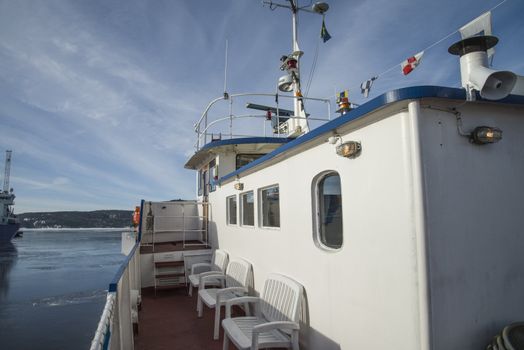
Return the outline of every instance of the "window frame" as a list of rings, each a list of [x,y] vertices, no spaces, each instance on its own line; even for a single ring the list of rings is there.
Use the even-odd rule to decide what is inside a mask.
[[[217,176],[218,170],[218,165],[215,157],[208,165],[209,191],[210,192],[214,192],[216,189],[216,183],[215,176]]]
[[[203,196],[203,188],[204,184],[203,173],[203,169],[200,169],[198,172],[198,196]]]
[[[226,224],[230,226],[238,226],[239,222],[239,214],[238,216],[239,210],[238,201],[238,197],[235,193],[235,195],[227,196],[226,199]],[[231,219],[230,212],[231,214],[230,205],[230,199],[231,199],[234,198],[236,207],[235,210],[235,217],[236,221],[235,223],[231,223]]]
[[[240,226],[250,228],[254,228],[256,225],[256,214],[255,216],[256,210],[256,200],[255,195],[256,191],[252,190],[250,190],[239,194],[239,212],[240,220],[239,222]],[[245,210],[244,206],[243,197],[248,195],[250,192],[253,196],[253,211],[252,215],[253,219],[253,223],[252,225],[246,224],[244,222],[244,210]]]
[[[280,201],[280,188],[279,184],[273,184],[257,189],[258,195],[258,201],[259,199],[258,208],[259,224],[260,228],[277,230],[281,228]],[[263,191],[268,190],[273,188],[277,188],[278,190],[279,195],[278,204],[278,226],[268,226],[264,225],[264,215],[263,211],[264,209],[264,205],[263,203],[264,197],[262,194]]]
[[[237,170],[244,166],[245,166],[256,160],[265,155],[264,153],[240,153],[235,156],[235,169]],[[239,166],[239,158],[241,158],[242,157],[249,157],[254,158],[246,163],[246,164]]]
[[[344,217],[342,196],[342,179],[338,171],[332,170],[328,170],[320,173],[315,176],[312,182],[312,188],[313,220],[313,239],[317,247],[327,251],[336,252],[342,250],[344,246]],[[333,247],[325,244],[322,239],[321,230],[321,225],[322,221],[320,209],[321,208],[320,201],[320,190],[319,186],[324,179],[331,175],[337,175],[340,180],[340,188],[341,234],[341,244],[337,247]]]

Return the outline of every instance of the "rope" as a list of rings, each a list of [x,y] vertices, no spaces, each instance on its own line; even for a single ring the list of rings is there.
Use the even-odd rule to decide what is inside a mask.
[[[438,45],[452,36],[459,32],[460,28],[459,28],[433,43],[422,50],[418,51],[419,52],[424,52],[429,50]],[[402,63],[398,63],[378,74],[374,75],[375,79],[375,80],[384,75],[390,72],[395,69],[398,69],[398,66]],[[488,12],[493,11],[505,3],[508,0],[504,0],[499,3],[491,8],[483,12],[483,13],[487,13]],[[468,23],[478,17],[478,16],[467,22]]]

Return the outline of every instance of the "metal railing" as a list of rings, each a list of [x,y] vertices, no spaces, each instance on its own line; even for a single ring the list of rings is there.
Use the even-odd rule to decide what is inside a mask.
[[[272,103],[276,105],[276,115],[272,115],[272,118],[277,118],[277,125],[280,124],[280,119],[284,120],[291,119],[306,119],[309,121],[315,121],[326,122],[330,120],[331,112],[331,107],[330,100],[324,98],[298,97],[286,95],[263,93],[240,93],[220,97],[213,100],[209,103],[198,121],[194,124],[194,130],[197,135],[195,146],[196,151],[213,139],[213,136],[218,134],[221,138],[223,134],[231,139],[238,137],[246,137],[267,136],[267,123],[268,119],[266,114],[243,114],[235,115],[233,109],[235,100],[248,97],[271,97],[276,100]],[[280,109],[284,110],[279,103],[280,99],[285,99],[289,100],[300,99],[304,101],[321,102],[327,105],[327,117],[306,117],[282,115],[279,112]],[[263,120],[261,132],[254,131],[252,134],[245,134],[234,133],[234,123],[247,119],[256,119]],[[223,101],[229,101],[228,114],[212,118],[210,111],[217,103]],[[219,125],[229,122],[225,129],[225,132],[213,132],[213,128]],[[271,134],[276,134],[277,137],[286,137],[288,133],[281,133],[278,128],[276,133],[271,132]]]
[[[106,350],[111,349],[126,350],[134,348],[133,329],[133,321],[137,315],[136,307],[140,298],[140,289],[141,285],[140,276],[140,241],[136,240],[135,244],[115,275],[109,286],[105,305],[96,331],[91,344],[90,350]]]

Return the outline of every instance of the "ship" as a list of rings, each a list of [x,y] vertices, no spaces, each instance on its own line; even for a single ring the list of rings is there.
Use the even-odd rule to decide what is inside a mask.
[[[272,9],[285,8],[292,11],[293,43],[290,52],[282,56],[278,91],[266,94],[225,94],[212,101],[195,124],[195,150],[184,166],[196,172],[195,200],[158,202],[142,200],[136,211],[136,231],[123,234],[123,250],[128,256],[108,288],[107,300],[90,349],[260,349],[264,348],[317,349],[398,349],[421,350],[474,349],[524,349],[524,283],[523,236],[524,160],[524,77],[507,70],[495,70],[489,66],[488,53],[499,39],[483,33],[466,36],[448,48],[448,52],[459,57],[462,87],[416,86],[388,91],[359,106],[351,104],[346,93],[339,94],[337,116],[333,116],[330,99],[307,97],[301,93],[300,51],[296,34],[298,6],[295,0],[283,4],[267,1]],[[330,6],[317,2],[307,11],[324,15]],[[249,134],[254,124],[261,126],[257,134]]]
[[[13,209],[15,196],[13,189],[9,187],[9,182],[12,152],[13,151],[7,149],[6,154],[3,189],[0,195],[0,219],[1,217],[0,226],[0,242],[10,242],[12,238],[16,235],[20,227],[19,221],[15,214]]]

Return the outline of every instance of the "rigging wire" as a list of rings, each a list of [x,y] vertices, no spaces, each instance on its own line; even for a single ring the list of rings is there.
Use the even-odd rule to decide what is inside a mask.
[[[227,93],[227,77],[228,59],[228,39],[226,39],[225,48],[225,57],[224,76],[224,95],[228,94]]]
[[[460,27],[442,38],[431,44],[422,50],[417,51],[422,52],[427,51],[440,44],[444,41],[446,40],[460,31]],[[375,80],[399,67],[400,63],[398,63],[388,68],[380,73],[375,75],[373,75],[374,80]],[[497,4],[489,9],[483,12],[484,13],[485,13],[493,11],[509,0],[503,0]],[[360,85],[356,89],[356,90],[360,89]],[[472,20],[473,20],[478,17],[478,16],[473,19]],[[467,22],[468,24],[471,20],[470,21]]]
[[[455,34],[459,32],[460,28],[459,28],[450,33],[427,47],[423,49],[418,51],[418,52],[427,51],[431,49],[449,38]],[[385,74],[398,67],[399,65],[400,64],[395,64],[395,65],[387,69],[381,73],[376,75],[376,77],[379,77]],[[489,12],[494,10],[506,2],[508,0],[504,0],[499,3],[493,7],[482,13],[484,13]],[[470,21],[466,22],[469,23]]]
[[[318,60],[319,50],[319,46],[321,38],[319,37],[318,37],[316,45],[315,52],[312,64],[311,65],[310,71],[307,82],[304,97],[308,97],[313,78],[316,71],[317,62]]]

